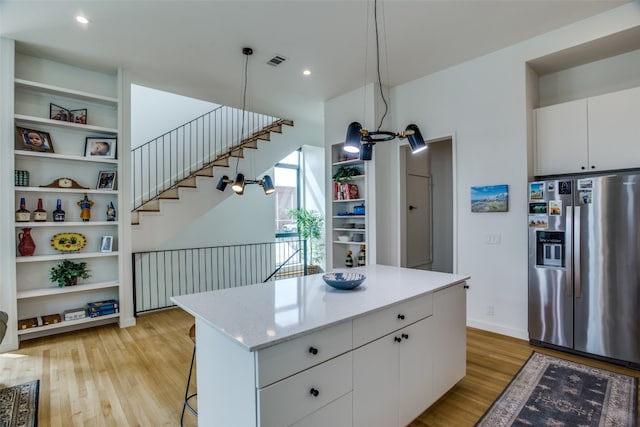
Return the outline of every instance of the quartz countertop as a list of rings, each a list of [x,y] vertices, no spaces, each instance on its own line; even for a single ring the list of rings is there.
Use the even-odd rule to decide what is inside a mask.
[[[296,337],[314,331],[379,310],[397,303],[468,280],[468,276],[379,265],[372,265],[364,267],[331,270],[346,272],[358,272],[366,275],[366,280],[356,290],[342,291],[331,288],[323,280],[321,274],[285,279],[267,283],[172,297],[174,303],[200,320],[216,329],[250,351],[256,351]]]

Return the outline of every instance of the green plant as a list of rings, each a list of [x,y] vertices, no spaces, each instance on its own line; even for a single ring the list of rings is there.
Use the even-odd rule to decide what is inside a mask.
[[[352,166],[341,166],[336,172],[333,176],[333,180],[341,184],[348,182],[353,176],[361,175],[362,173],[358,167]]]
[[[87,279],[91,277],[86,262],[75,263],[69,260],[64,260],[56,266],[50,269],[50,280],[55,283],[60,287],[68,286],[77,284],[78,278]]]
[[[316,211],[311,211],[304,209],[289,209],[288,214],[296,221],[299,237],[305,240],[309,240],[309,259],[311,264],[318,264],[322,261],[323,255],[323,249],[324,245],[321,242],[321,236],[324,219],[320,213]],[[316,253],[314,257],[314,248]]]

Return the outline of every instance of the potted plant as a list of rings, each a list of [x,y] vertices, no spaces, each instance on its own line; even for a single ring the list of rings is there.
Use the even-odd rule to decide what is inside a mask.
[[[360,175],[362,174],[361,170],[357,167],[353,166],[341,166],[332,177],[334,181],[343,184],[347,182],[354,176]]]
[[[309,241],[309,246],[308,266],[307,271],[311,274],[320,272],[320,267],[323,257],[323,245],[321,241],[321,236],[324,219],[319,212],[302,209],[289,209],[288,212],[290,216],[296,220],[299,237]]]
[[[87,279],[91,277],[86,262],[75,263],[69,260],[64,260],[56,266],[50,269],[50,280],[55,283],[60,287],[77,285],[78,278]]]

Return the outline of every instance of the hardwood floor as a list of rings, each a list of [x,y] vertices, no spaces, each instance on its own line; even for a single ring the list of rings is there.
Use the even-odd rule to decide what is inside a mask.
[[[194,318],[178,308],[141,316],[136,327],[121,329],[114,325],[22,342],[20,350],[0,355],[0,387],[41,379],[39,419],[39,426],[178,426],[185,386],[193,346],[187,334]],[[468,328],[467,361],[467,376],[409,426],[416,427],[473,426],[521,367],[533,350],[638,377],[640,372],[594,360],[531,346],[527,342],[475,329]],[[196,419],[190,414],[185,414],[185,426],[196,426]]]

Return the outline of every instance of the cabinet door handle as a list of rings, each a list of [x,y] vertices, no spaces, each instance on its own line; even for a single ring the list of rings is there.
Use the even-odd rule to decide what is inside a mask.
[[[396,336],[395,338],[394,336],[394,341],[399,343],[400,341],[401,343],[402,339]]]
[[[469,289],[469,285],[464,285],[464,287],[463,285],[464,289]]]
[[[315,389],[316,388],[311,388],[310,390],[310,394],[314,396],[315,397],[317,397],[319,394],[319,390]]]
[[[311,346],[308,351],[310,353],[313,355],[317,355],[318,351],[318,349],[312,346]]]
[[[407,339],[409,338],[408,334],[404,334],[403,332],[402,337],[403,339]]]
[[[405,319],[405,315],[402,314],[398,314],[397,317],[398,319],[403,320]]]

